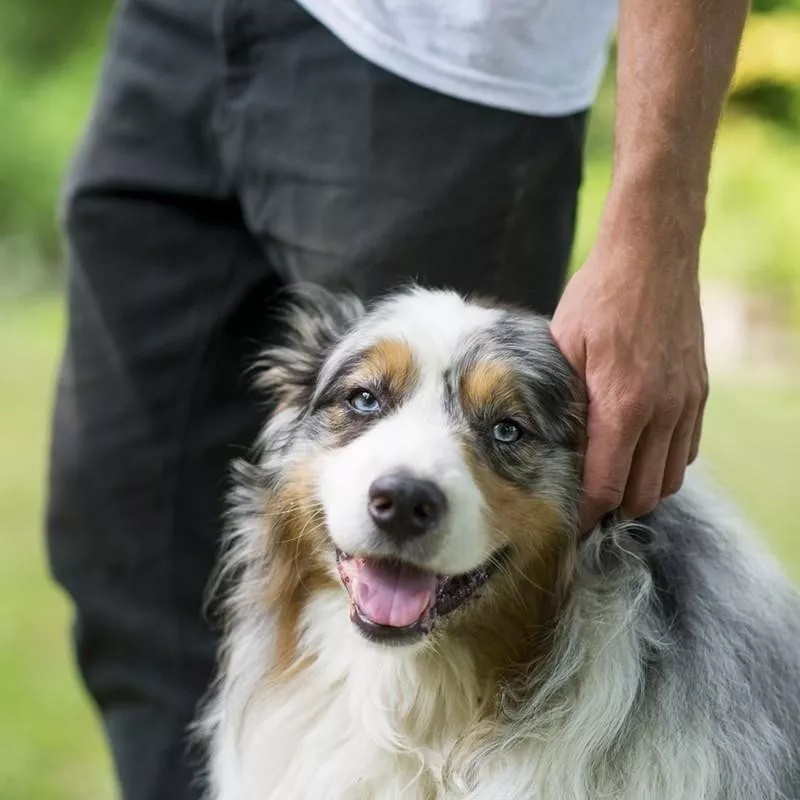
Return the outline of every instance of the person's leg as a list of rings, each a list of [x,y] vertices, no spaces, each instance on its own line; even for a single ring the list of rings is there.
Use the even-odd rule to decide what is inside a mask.
[[[302,279],[349,287],[368,297],[409,279],[492,296],[551,313],[560,295],[573,239],[577,196],[581,175],[586,113],[560,118],[533,117],[471,104],[418,87],[359,58],[291,0],[242,0],[225,5],[220,28],[225,64],[224,100],[220,117],[225,160],[251,229],[258,235],[271,261],[287,281]]]
[[[279,284],[243,224],[236,202],[225,199],[210,125],[216,85],[210,2],[174,0],[131,0],[120,9],[93,118],[66,187],[63,210],[69,250],[68,281],[69,327],[55,410],[47,527],[52,570],[76,603],[76,653],[85,682],[101,712],[126,800],[182,800],[201,796],[186,751],[186,728],[213,673],[216,641],[201,612],[201,598],[214,560],[221,527],[223,488],[229,461],[250,446],[264,414],[249,391],[245,370],[270,331],[269,300]]]

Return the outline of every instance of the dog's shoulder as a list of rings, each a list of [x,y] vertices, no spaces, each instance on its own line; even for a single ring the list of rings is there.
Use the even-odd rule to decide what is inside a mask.
[[[708,482],[694,476],[681,492],[661,503],[657,509],[641,521],[640,552],[651,576],[660,611],[676,637],[691,636],[711,628],[731,636],[731,646],[756,646],[775,638],[782,641],[780,661],[800,663],[800,595],[778,562],[769,552],[761,536],[752,529],[735,506],[718,494]]]
[[[648,670],[649,684],[663,687],[661,702],[684,702],[687,711],[700,709],[723,753],[727,749],[731,764],[737,757],[749,759],[748,770],[760,760],[765,774],[775,775],[787,798],[800,796],[800,639],[800,595],[777,561],[768,553],[764,542],[733,505],[719,496],[708,482],[693,475],[685,489],[664,503],[643,522],[648,532],[641,537],[640,554],[652,581],[651,613],[667,640]]]

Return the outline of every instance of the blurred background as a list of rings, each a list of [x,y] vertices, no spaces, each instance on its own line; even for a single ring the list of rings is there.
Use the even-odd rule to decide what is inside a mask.
[[[109,0],[77,0],[49,3],[2,0],[0,14],[0,224],[0,609],[0,800],[107,800],[114,796],[111,769],[98,722],[78,682],[69,647],[70,607],[47,576],[41,536],[43,488],[52,386],[64,329],[61,260],[55,210],[60,180],[89,109],[110,12]],[[714,160],[702,276],[712,388],[702,453],[709,472],[765,534],[768,544],[795,578],[800,578],[800,350],[800,0],[755,0]],[[610,176],[613,120],[613,83],[609,76],[593,115],[575,261],[578,265],[590,246]]]

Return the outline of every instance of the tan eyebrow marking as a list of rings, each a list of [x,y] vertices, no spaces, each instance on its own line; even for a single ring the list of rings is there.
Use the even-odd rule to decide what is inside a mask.
[[[354,373],[352,377],[357,380],[363,376],[363,379],[386,384],[393,398],[400,398],[407,395],[414,387],[419,377],[419,372],[411,349],[406,342],[394,339],[383,339],[375,343],[365,354],[361,363]]]
[[[459,389],[460,398],[463,409],[467,412],[476,412],[488,407],[502,408],[510,414],[516,412],[523,413],[525,408],[515,383],[513,370],[505,363],[499,360],[483,360],[472,365],[462,377]]]

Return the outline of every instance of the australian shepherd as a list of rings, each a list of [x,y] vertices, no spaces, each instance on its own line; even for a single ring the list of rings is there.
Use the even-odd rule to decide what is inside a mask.
[[[228,589],[226,642],[218,680],[201,725],[209,746],[209,797],[218,800],[794,800],[800,799],[800,601],[778,568],[750,540],[739,522],[704,491],[690,485],[635,523],[608,516],[584,538],[577,533],[585,404],[581,384],[550,336],[547,320],[525,311],[465,299],[451,292],[410,289],[365,309],[357,299],[312,292],[292,311],[287,342],[268,351],[259,378],[276,404],[252,459],[237,466],[230,537],[221,577]]]

